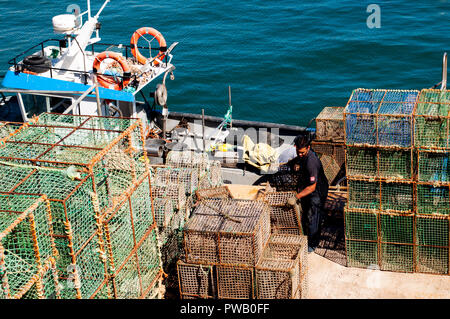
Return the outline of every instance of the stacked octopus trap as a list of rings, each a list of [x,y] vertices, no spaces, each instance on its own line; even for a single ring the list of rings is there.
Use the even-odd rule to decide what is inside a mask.
[[[449,219],[450,213],[449,188],[450,184],[448,160],[450,148],[449,141],[449,124],[450,96],[447,90],[430,90],[414,91],[357,89],[353,92],[345,110],[346,169],[348,184],[348,202],[345,211],[345,231],[348,266],[403,272],[417,272],[449,275]]]
[[[164,292],[161,284],[163,273],[156,221],[153,215],[151,195],[150,173],[143,147],[143,129],[140,120],[52,114],[45,113],[20,126],[7,124],[3,126],[0,150],[1,205],[0,254],[1,298],[161,298]]]
[[[226,187],[197,190],[195,207],[184,229],[184,244],[185,254],[177,263],[180,296],[184,299],[291,299],[306,298],[307,290],[307,238],[302,233],[297,209],[286,204],[287,200],[293,196],[293,192],[265,192],[255,200],[233,199]]]

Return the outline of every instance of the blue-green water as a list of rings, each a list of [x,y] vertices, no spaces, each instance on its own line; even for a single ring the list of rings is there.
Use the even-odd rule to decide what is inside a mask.
[[[233,118],[268,121],[304,126],[326,106],[344,106],[353,89],[360,87],[371,88],[413,89],[428,88],[439,82],[441,77],[442,53],[450,49],[450,0],[408,1],[296,1],[292,0],[274,1],[227,1],[175,0],[163,2],[130,0],[126,1],[112,0],[104,10],[100,20],[102,24],[101,34],[103,42],[128,43],[133,32],[144,25],[160,30],[169,44],[176,41],[181,42],[174,51],[175,81],[168,82],[169,98],[168,102],[170,110],[200,113],[204,107],[206,114],[222,116],[226,112],[228,101],[228,84],[232,87]],[[73,0],[55,1],[0,1],[0,72],[5,73],[9,59],[37,42],[54,37],[51,22],[53,16],[64,13],[68,4],[77,3],[85,10],[86,2]],[[381,10],[381,27],[371,29],[366,25],[367,5],[377,3]],[[92,11],[96,12],[101,7],[102,1],[92,0]]]

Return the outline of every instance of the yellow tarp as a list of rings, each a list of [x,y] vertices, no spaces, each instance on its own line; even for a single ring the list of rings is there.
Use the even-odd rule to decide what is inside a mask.
[[[269,145],[265,143],[260,143],[256,144],[251,140],[249,136],[244,135],[242,140],[244,152],[243,153],[243,160],[253,166],[261,169],[261,171],[266,173],[278,165],[278,159],[279,155],[277,151]]]

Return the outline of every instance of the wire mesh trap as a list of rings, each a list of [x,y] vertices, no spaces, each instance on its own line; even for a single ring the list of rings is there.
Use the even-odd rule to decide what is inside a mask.
[[[113,298],[143,298],[156,285],[162,274],[162,263],[156,223],[153,214],[150,192],[150,177],[148,173],[144,175],[117,200],[115,205],[103,213],[99,221],[102,226],[97,232],[100,239],[99,246],[101,259],[107,272],[104,277],[102,284],[112,283]]]
[[[311,147],[314,152],[319,156],[326,155],[331,157],[341,168],[345,162],[345,144],[342,142],[335,142],[321,141],[315,140],[311,142]],[[346,135],[343,135],[343,139],[344,137]]]
[[[192,264],[186,263],[180,259],[177,263],[177,267],[179,282],[180,295],[182,299],[210,299],[217,298],[216,278],[214,274],[213,265]]]
[[[91,116],[63,115],[44,113],[29,123],[24,124],[21,128],[8,138],[0,148],[0,160],[14,164],[23,164],[40,167],[65,169],[66,174],[72,178],[77,178],[82,173],[92,173],[97,193],[103,191],[107,194],[105,200],[99,201],[102,209],[112,202],[112,198],[119,194],[148,169],[145,152],[143,152],[143,129],[140,120],[120,119],[115,119]]]
[[[408,148],[412,146],[413,140],[412,136],[413,112],[420,91],[408,90],[356,89],[352,93],[344,112],[345,120],[345,141],[347,146],[368,146],[366,145],[400,148]]]
[[[46,194],[50,203],[55,245],[59,253],[56,261],[59,272],[61,298],[148,298],[152,296],[162,296],[162,266],[155,219],[153,214],[149,171],[143,144],[143,132],[140,120],[52,114],[45,113],[20,127],[6,137],[0,148],[1,157],[0,174],[2,180],[1,191],[19,193],[21,198],[33,194]],[[139,280],[139,292],[127,288],[134,287],[133,280]]]
[[[261,199],[262,201],[267,203],[270,207],[270,211],[271,233],[288,233],[299,234],[302,232],[301,225],[301,209],[299,205],[296,207],[288,204],[288,199],[295,198],[296,194],[295,192],[268,192],[270,193],[265,193]]]
[[[450,95],[450,91],[446,90],[439,90],[423,89],[420,93],[417,104],[414,117],[414,127],[415,147],[422,149],[434,150],[439,149],[444,150],[450,148],[449,139],[449,127]]]
[[[307,240],[305,236],[285,235],[272,235],[264,251],[263,257],[255,268],[256,278],[256,297],[260,299],[303,299],[307,297],[308,282],[307,277]]]
[[[316,140],[321,141],[344,142],[344,107],[324,107],[316,118]]]
[[[254,266],[257,262],[270,235],[270,209],[265,203],[258,201],[223,199],[210,199],[201,201],[195,209],[192,216],[186,224],[184,232],[185,249],[187,262],[194,262],[229,264],[237,264]]]
[[[210,188],[222,185],[223,183],[221,171],[221,165],[219,161],[214,161],[210,160],[208,154],[191,151],[171,151],[167,154],[166,161],[166,165],[175,168],[189,168],[197,170],[198,174],[198,189]]]
[[[58,280],[51,274],[49,281],[47,274],[50,267],[57,277],[54,265],[54,257],[58,255],[53,238],[52,223],[50,206],[45,196],[27,196],[12,194],[0,193],[0,272],[1,282],[0,299],[16,299],[33,295],[38,298],[58,298],[57,290]]]
[[[180,295],[182,299],[251,299],[256,298],[273,299],[306,298],[308,285],[307,274],[307,241],[305,236],[285,235],[272,235],[256,267],[239,264],[199,263],[188,263],[180,259],[177,264]]]
[[[414,165],[413,149],[405,150],[398,150],[382,148],[364,147],[347,147],[346,152],[346,168],[347,176],[354,178],[379,178],[391,181],[412,181],[414,177],[413,171]]]
[[[195,192],[196,198],[197,200],[201,200],[209,198],[214,198],[231,199],[232,197],[228,187],[224,186],[221,186],[217,187],[201,189],[200,189]]]

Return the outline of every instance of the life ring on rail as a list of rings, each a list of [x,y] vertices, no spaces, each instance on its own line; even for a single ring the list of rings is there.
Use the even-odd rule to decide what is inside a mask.
[[[156,66],[160,64],[157,60],[162,61],[166,54],[167,46],[166,42],[162,34],[157,30],[153,28],[149,27],[142,27],[134,32],[131,38],[130,44],[131,46],[131,51],[133,55],[137,60],[141,64],[147,64],[148,59],[141,54],[138,49],[137,44],[140,37],[145,34],[148,34],[156,38],[160,46],[160,50],[157,56],[153,60],[153,65]]]
[[[121,90],[128,85],[131,79],[131,75],[130,68],[126,60],[123,56],[118,53],[109,51],[104,52],[100,53],[95,57],[93,65],[93,70],[96,74],[100,69],[101,62],[106,59],[112,59],[119,63],[123,71],[122,81],[119,79],[115,80],[113,75],[109,75],[101,74],[97,75],[97,79],[99,84],[103,87],[116,90]]]

